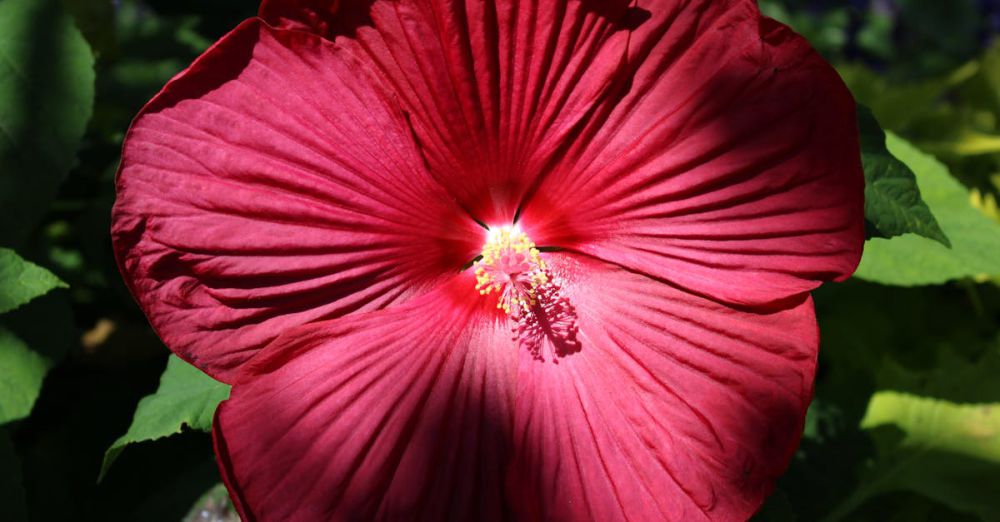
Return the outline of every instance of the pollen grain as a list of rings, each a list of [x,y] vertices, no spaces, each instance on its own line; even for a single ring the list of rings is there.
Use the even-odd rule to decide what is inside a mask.
[[[518,317],[535,305],[538,288],[549,281],[545,265],[535,244],[517,226],[503,226],[490,229],[481,253],[481,259],[475,262],[476,288],[482,296],[495,293],[498,297],[497,308],[514,317]]]

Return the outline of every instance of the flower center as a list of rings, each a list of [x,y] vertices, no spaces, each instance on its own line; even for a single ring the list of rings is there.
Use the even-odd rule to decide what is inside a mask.
[[[498,294],[497,308],[506,313],[510,321],[513,339],[523,348],[529,351],[536,360],[545,361],[546,357],[557,363],[560,358],[579,351],[581,347],[577,337],[576,313],[574,307],[562,293],[560,280],[553,278],[534,243],[516,225],[490,229],[479,260],[475,262],[476,288],[481,295]]]
[[[496,293],[498,297],[497,308],[514,317],[519,317],[536,303],[538,288],[549,280],[544,261],[540,258],[540,253],[528,236],[515,226],[504,226],[490,230],[481,253],[481,259],[474,264],[477,282],[476,289],[483,295]]]

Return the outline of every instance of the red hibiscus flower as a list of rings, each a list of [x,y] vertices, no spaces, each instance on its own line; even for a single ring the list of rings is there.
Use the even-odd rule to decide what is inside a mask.
[[[164,342],[178,355],[234,388],[217,412],[214,437],[222,475],[241,514],[248,520],[435,519],[472,520],[742,520],[758,509],[797,445],[812,388],[819,339],[809,292],[824,281],[846,279],[859,261],[863,238],[862,180],[853,101],[834,71],[791,30],[761,16],[753,0],[372,0],[271,0],[168,84],[139,114],[126,138],[113,223],[114,246],[125,279]]]

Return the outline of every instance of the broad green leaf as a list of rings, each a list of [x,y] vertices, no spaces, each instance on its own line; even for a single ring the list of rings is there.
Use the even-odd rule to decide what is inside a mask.
[[[871,484],[864,472],[879,456],[870,431],[858,429],[874,393],[887,390],[957,402],[1000,402],[1000,355],[984,359],[983,353],[996,348],[993,340],[1000,304],[1000,291],[970,285],[969,290],[983,294],[975,303],[954,286],[906,287],[886,286],[856,280],[840,285],[824,285],[815,295],[817,314],[822,335],[819,366],[814,399],[806,419],[806,432],[788,473],[778,483],[786,491],[800,521],[821,521],[833,507]],[[863,502],[842,519],[853,522],[976,521],[935,500],[927,499],[915,492],[894,492]],[[900,507],[920,502],[926,506],[929,518],[898,516]]]
[[[12,250],[0,247],[0,313],[6,313],[56,288],[65,288],[68,286],[49,271],[23,259]]]
[[[77,337],[73,324],[69,299],[65,293],[53,293],[33,301],[30,306],[20,308],[3,315],[0,324],[0,425],[26,417],[30,414],[42,388],[44,378],[48,371],[76,341]]]
[[[932,239],[947,246],[951,246],[931,211],[921,197],[913,171],[886,150],[886,135],[868,108],[859,105],[858,115],[861,138],[861,148],[865,179],[865,217],[878,233],[879,237],[888,238],[908,233],[912,233]]]
[[[924,154],[905,141],[889,133],[887,141],[888,150],[914,171],[922,196],[952,244],[951,248],[916,235],[906,235],[889,240],[874,238],[866,243],[863,257],[855,275],[860,278],[880,283],[907,286],[938,284],[961,278],[1000,274],[1000,225],[988,218],[971,205],[969,193],[958,181],[951,177],[946,167],[930,155]]]
[[[126,434],[114,442],[105,454],[101,472],[101,478],[127,445],[144,441],[150,441],[180,433],[184,427],[206,431],[210,430],[215,410],[220,402],[228,398],[230,386],[213,379],[194,367],[175,356],[171,355],[156,392],[142,399],[137,406],[132,423]]]
[[[964,404],[893,391],[882,391],[874,394],[861,427],[870,430],[878,448],[878,457],[862,475],[859,489],[832,513],[828,520],[848,519],[856,509],[872,498],[890,492],[911,491],[933,499],[957,511],[975,514],[983,520],[1000,520],[1000,497],[996,493],[996,486],[1000,481],[1000,403]]]
[[[972,404],[962,404],[890,390],[877,392],[872,398],[861,424],[862,429],[870,429],[885,425],[895,425],[906,434],[899,446],[910,449],[939,450],[983,460],[1000,465],[1000,403]]]
[[[27,514],[24,488],[21,475],[21,464],[7,430],[0,428],[0,520],[11,522],[21,522],[27,520]]]
[[[41,389],[44,377],[49,367],[49,363],[43,356],[32,350],[21,339],[5,328],[0,327],[0,424],[23,418],[29,415]]]
[[[90,49],[59,0],[0,0],[0,206],[4,213],[0,226],[0,245],[14,246],[26,237],[49,208],[61,183],[75,162],[75,156],[92,110],[94,91],[94,62]]]
[[[955,347],[944,344],[939,347],[937,360],[926,368],[908,369],[890,359],[884,361],[878,375],[878,390],[870,399],[859,426],[870,433],[877,452],[861,475],[857,489],[829,515],[828,520],[853,519],[852,513],[872,499],[888,493],[913,492],[934,500],[956,511],[975,515],[984,520],[1000,520],[1000,496],[995,495],[995,486],[1000,480],[1000,382],[995,378],[1000,366],[1000,349],[992,343],[984,354],[970,360],[958,354]]]

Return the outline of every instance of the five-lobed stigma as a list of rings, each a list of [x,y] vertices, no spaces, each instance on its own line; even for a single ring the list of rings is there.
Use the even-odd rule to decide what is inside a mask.
[[[538,288],[549,281],[545,264],[533,242],[517,226],[503,226],[490,229],[479,260],[475,262],[476,288],[481,295],[498,294],[497,308],[514,317],[519,317],[535,304]]]

